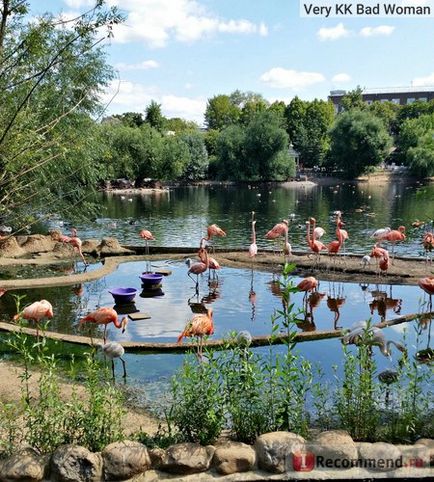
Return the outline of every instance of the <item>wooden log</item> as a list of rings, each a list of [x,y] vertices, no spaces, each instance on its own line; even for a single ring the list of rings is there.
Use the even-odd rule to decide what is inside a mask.
[[[190,350],[196,346],[194,343],[158,342],[141,342],[128,341],[120,343],[128,353],[183,353]],[[45,331],[44,336],[48,339],[56,341],[91,347],[103,343],[103,339],[69,334],[65,334],[49,331]],[[294,341],[298,343],[326,339],[335,338],[343,336],[345,330],[327,330],[325,331],[302,332],[295,334]],[[254,336],[252,338],[251,347],[260,347],[274,345],[284,344],[287,339],[286,334],[278,334],[272,337],[268,335]],[[427,313],[417,313],[402,316],[373,325],[376,327],[382,328],[412,321],[422,316],[434,316],[434,312]],[[36,336],[36,330],[32,328],[23,327],[13,324],[4,322],[0,322],[0,331],[8,332],[12,333],[17,332],[21,332],[31,336]],[[204,342],[203,346],[208,349],[213,350],[222,350],[226,348],[228,344],[228,340],[222,339],[216,340],[208,340]]]

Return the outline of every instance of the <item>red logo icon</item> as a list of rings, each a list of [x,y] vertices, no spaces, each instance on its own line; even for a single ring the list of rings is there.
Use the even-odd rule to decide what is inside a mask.
[[[309,472],[313,470],[315,466],[315,457],[314,453],[310,452],[297,452],[293,454],[293,470],[299,472]]]

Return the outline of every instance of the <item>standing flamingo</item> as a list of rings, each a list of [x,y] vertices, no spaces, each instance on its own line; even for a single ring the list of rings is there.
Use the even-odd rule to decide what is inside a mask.
[[[305,278],[297,284],[297,288],[301,291],[305,292],[304,298],[306,297],[308,292],[316,291],[319,285],[319,284],[318,280],[314,277],[310,276]]]
[[[51,233],[51,237],[56,241],[61,242],[65,244],[70,244],[73,248],[77,249],[78,253],[82,260],[85,266],[89,265],[86,261],[82,252],[82,243],[81,239],[76,236],[68,237],[70,236],[62,235],[57,229]],[[76,235],[77,233],[76,229],[72,227],[71,234]]]
[[[432,310],[432,296],[434,293],[434,277],[432,276],[427,276],[429,277],[425,277],[418,280],[418,284],[421,289],[426,293],[430,296],[429,309],[430,313]]]
[[[103,338],[105,344],[106,340],[107,325],[111,323],[118,329],[122,329],[122,333],[124,333],[129,319],[125,316],[119,323],[118,315],[116,311],[112,308],[106,307],[102,307],[90,313],[84,317],[80,321],[80,326],[84,323],[88,322],[93,323],[100,325],[104,325],[104,331]]]
[[[379,270],[387,271],[387,270],[389,266],[389,254],[387,250],[379,246],[379,242],[377,242],[372,249],[371,254],[370,252],[370,257],[374,257],[376,259],[377,267],[377,274],[381,273],[380,272]]]
[[[148,241],[152,240],[156,240],[152,233],[149,230],[143,229],[138,233],[140,237],[145,240],[146,248],[146,254],[149,258],[149,248]],[[146,271],[147,273],[151,272],[151,265],[149,260],[148,258],[146,265]]]
[[[422,242],[426,258],[426,263],[428,263],[432,264],[432,260],[430,255],[427,254],[431,253],[434,248],[434,233],[432,232],[426,232],[423,237],[423,241]]]
[[[35,321],[36,325],[36,335],[39,340],[39,322],[46,318],[50,319],[53,318],[53,309],[51,303],[46,300],[41,300],[35,302],[24,308],[21,312],[16,314],[13,318],[15,321],[21,318],[29,320]]]
[[[199,275],[204,273],[207,271],[209,262],[208,254],[205,248],[200,247],[202,248],[200,249],[204,249],[204,257],[205,261],[196,262],[192,264],[190,258],[188,258],[185,262],[189,268],[188,272],[188,276],[194,281],[194,280],[191,275],[193,274],[197,276],[196,281],[196,293],[198,292],[199,280]]]
[[[255,213],[256,212],[252,211],[252,219],[251,223],[252,227],[252,242],[250,246],[249,247],[249,257],[254,258],[257,254],[258,248],[256,242],[256,233],[255,228],[256,222],[255,217]]]
[[[289,226],[288,220],[284,219],[283,218],[282,222],[278,223],[270,230],[266,233],[265,237],[266,239],[275,240],[281,236],[285,236],[285,235],[288,231],[288,224]]]
[[[3,288],[0,288],[0,297],[2,297],[8,290]]]
[[[126,365],[125,360],[122,358],[125,353],[125,349],[120,343],[113,341],[102,344],[103,345],[99,345],[99,349],[101,349],[105,356],[111,360],[112,368],[113,379],[115,378],[114,359],[118,357],[121,361],[123,366],[123,378],[127,378]]]
[[[404,241],[406,239],[405,232],[405,226],[398,226],[400,227],[396,230],[392,230],[386,234],[382,237],[382,240],[392,243],[392,263],[393,265],[394,258],[394,254],[395,244],[398,242]]]
[[[199,358],[202,358],[203,342],[203,337],[213,335],[214,333],[213,311],[212,308],[208,308],[206,314],[197,314],[193,316],[191,320],[188,321],[183,331],[178,338],[176,342],[180,343],[184,337],[199,337],[198,354]]]
[[[337,240],[335,240],[329,243],[327,247],[329,255],[334,255],[336,260],[336,255],[337,255],[340,249],[343,244],[343,236],[342,229],[339,228],[341,228],[343,224],[340,219],[340,217],[338,214],[336,221],[336,232]]]
[[[316,219],[311,217],[308,221],[306,221],[307,230],[307,234],[306,236],[309,248],[317,255],[317,264],[319,261],[320,251],[326,249],[326,246],[321,242],[315,239],[314,239],[313,235],[311,238],[311,232],[310,230],[312,225],[312,233],[315,229]]]
[[[206,241],[210,241],[213,237],[217,236],[218,237],[226,237],[226,232],[217,225],[216,224],[212,224],[207,227],[207,236],[205,239]],[[212,244],[211,247],[213,249]]]
[[[215,258],[211,257],[208,254],[208,266],[209,278],[207,279],[210,279],[210,274],[212,269],[213,271],[213,279],[216,278],[218,279],[217,270],[218,270],[222,269],[219,263]],[[200,248],[198,252],[198,256],[201,262],[206,263],[206,249],[204,246],[205,237],[204,239],[203,237],[200,244]]]
[[[382,228],[378,229],[372,233],[371,238],[375,239],[377,241],[381,241],[390,231],[391,233],[391,228],[389,227],[384,227],[386,228]]]

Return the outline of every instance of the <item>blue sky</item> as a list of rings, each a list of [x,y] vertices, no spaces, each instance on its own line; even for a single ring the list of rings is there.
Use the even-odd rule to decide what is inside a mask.
[[[331,89],[350,89],[360,85],[367,88],[418,85],[434,85],[434,18],[304,18],[300,17],[298,0],[108,0],[109,4],[118,5],[127,18],[126,23],[115,31],[115,37],[107,46],[109,62],[116,67],[119,77],[113,84],[105,99],[110,99],[114,91],[120,91],[110,104],[109,112],[116,113],[127,111],[143,112],[150,100],[154,99],[161,103],[164,115],[184,117],[202,123],[207,98],[220,93],[229,93],[236,89],[259,92],[271,101],[278,99],[287,102],[296,95],[304,99],[326,98]],[[47,10],[67,15],[87,9],[92,0],[32,0],[32,13],[37,14]],[[394,0],[411,4],[419,3],[432,4],[432,0]]]

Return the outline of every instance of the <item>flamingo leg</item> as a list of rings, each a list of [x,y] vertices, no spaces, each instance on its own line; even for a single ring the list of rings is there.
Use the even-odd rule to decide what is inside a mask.
[[[123,378],[126,378],[127,377],[126,366],[125,360],[121,357],[120,358],[120,359],[123,365]]]
[[[113,359],[111,360],[112,370],[113,380],[115,380],[115,372],[114,361]]]
[[[107,325],[104,325],[104,329],[103,338],[104,344],[106,343],[106,339]]]

